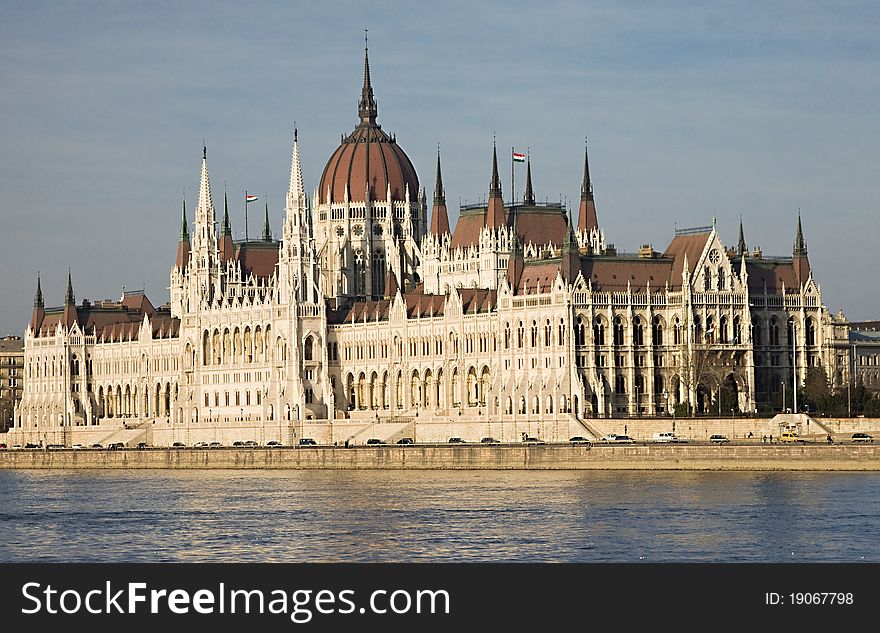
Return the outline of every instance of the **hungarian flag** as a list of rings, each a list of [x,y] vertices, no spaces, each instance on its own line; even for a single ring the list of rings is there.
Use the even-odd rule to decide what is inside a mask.
[[[513,152],[513,153],[512,157],[514,162],[525,162],[526,160],[526,156],[525,154]]]
[[[246,203],[248,203],[253,202],[258,200],[258,197],[253,195],[246,195]]]

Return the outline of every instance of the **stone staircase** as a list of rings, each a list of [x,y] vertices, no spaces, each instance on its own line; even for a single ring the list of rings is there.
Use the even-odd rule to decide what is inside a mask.
[[[770,423],[776,425],[776,428],[787,428],[798,429],[798,432],[803,435],[824,434],[832,434],[832,430],[822,422],[803,413],[797,414],[778,414],[771,419]],[[811,423],[808,426],[807,422]]]
[[[573,414],[568,412],[567,417],[568,419],[584,429],[587,433],[587,439],[598,440],[605,435],[605,434],[590,422],[585,419],[580,418]]]
[[[414,426],[412,422],[378,422],[370,425],[359,432],[348,438],[349,445],[365,445],[368,439],[375,438],[383,441],[388,444],[392,444],[402,437],[413,437]]]

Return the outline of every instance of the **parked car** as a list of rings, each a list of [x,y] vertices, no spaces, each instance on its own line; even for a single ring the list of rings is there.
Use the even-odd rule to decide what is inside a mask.
[[[582,436],[575,436],[570,438],[569,442],[574,445],[591,445],[591,441]]]
[[[606,440],[611,443],[624,444],[634,444],[635,440],[631,437],[627,435],[613,435],[612,439]]]
[[[218,448],[222,447],[222,443],[218,441],[212,441],[209,445],[210,448]]]
[[[654,433],[652,439],[653,442],[666,443],[671,443],[675,438],[675,434],[671,432],[660,432],[658,433]]]
[[[25,449],[36,449],[40,446],[34,443],[26,443],[25,445]]]
[[[283,446],[281,442],[276,440],[271,440],[266,443],[267,448],[268,447],[281,447]]]
[[[722,444],[729,443],[729,439],[726,436],[718,434],[712,434],[709,439],[710,443],[718,444]]]
[[[234,447],[242,447],[244,446],[244,442],[242,441],[234,441],[232,445]]]
[[[0,450],[8,448],[6,447],[8,446],[4,443],[0,443]]]
[[[208,443],[204,441],[199,441],[194,444],[193,447],[198,448],[206,448],[208,447]]]
[[[617,436],[617,434],[613,433],[609,433],[601,438],[600,441],[603,442],[613,442]]]
[[[125,444],[122,442],[114,442],[107,445],[108,450],[120,450],[125,448]]]
[[[82,444],[78,443],[76,443],[72,445],[71,448],[75,450],[79,450],[84,448]]]
[[[18,450],[22,449],[22,446],[18,444],[11,446],[12,450]]]
[[[247,440],[243,443],[245,447],[257,447],[259,443],[254,440]]]
[[[851,437],[851,441],[856,442],[873,442],[874,438],[870,434],[861,432],[856,432]]]
[[[499,444],[500,442],[496,439],[492,437],[484,437],[479,441],[483,444]]]
[[[148,448],[148,446],[147,442],[142,441],[137,444],[136,448],[139,450],[144,450]]]
[[[779,443],[805,443],[805,440],[799,437],[798,433],[793,431],[783,431],[779,438]]]
[[[451,437],[447,440],[449,444],[465,444],[466,442],[460,437]]]
[[[93,443],[90,448],[95,449],[101,449],[104,447],[99,443]]]
[[[301,438],[299,441],[298,445],[301,447],[312,446],[317,446],[317,444],[315,440],[311,438]]]
[[[535,445],[540,444],[544,444],[546,443],[542,440],[538,438],[530,436],[527,436],[523,439],[523,443],[528,444]]]
[[[386,443],[382,440],[377,438],[371,438],[366,441],[367,446],[368,445],[383,445]]]
[[[404,438],[400,438],[397,442],[398,445],[413,445],[414,443],[413,439],[408,437],[402,437]]]
[[[172,448],[179,449],[179,448],[183,448],[186,446],[184,442],[178,441],[177,441],[172,444]]]

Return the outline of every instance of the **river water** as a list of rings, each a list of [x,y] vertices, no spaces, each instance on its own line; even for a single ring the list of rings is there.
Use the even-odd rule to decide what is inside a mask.
[[[592,471],[101,471],[0,471],[0,562],[466,562],[489,561],[544,562],[880,562],[880,473]]]

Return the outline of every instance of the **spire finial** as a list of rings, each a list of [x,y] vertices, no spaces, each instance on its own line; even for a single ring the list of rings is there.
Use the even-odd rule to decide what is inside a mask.
[[[742,219],[742,215],[740,215],[739,234],[739,238],[737,250],[739,255],[744,256],[746,255],[748,251],[744,237],[744,232]]]
[[[203,138],[203,160],[206,160],[206,146]]]
[[[298,132],[297,128],[296,121],[294,121],[294,143],[297,143],[298,141]]]
[[[441,203],[445,203],[445,193],[443,189],[439,143],[438,144],[435,187],[434,198],[434,204],[435,206]]]

